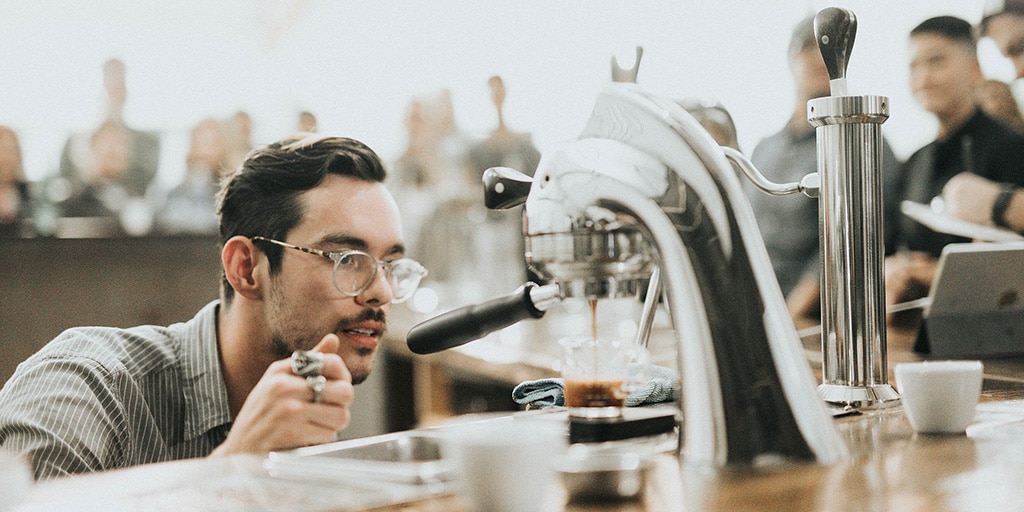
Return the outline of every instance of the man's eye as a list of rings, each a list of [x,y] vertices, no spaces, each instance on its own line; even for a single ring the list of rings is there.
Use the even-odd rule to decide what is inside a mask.
[[[1024,39],[1016,41],[1007,47],[1006,55],[1009,57],[1014,57],[1019,56],[1024,53]]]

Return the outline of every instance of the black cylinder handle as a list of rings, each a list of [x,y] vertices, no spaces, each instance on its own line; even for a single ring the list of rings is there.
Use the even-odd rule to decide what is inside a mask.
[[[483,337],[490,333],[529,318],[541,318],[545,312],[536,306],[530,292],[539,286],[533,283],[526,283],[511,294],[490,300],[481,304],[467,306],[453,310],[418,324],[409,331],[407,341],[408,349],[417,354],[429,354],[460,346]]]

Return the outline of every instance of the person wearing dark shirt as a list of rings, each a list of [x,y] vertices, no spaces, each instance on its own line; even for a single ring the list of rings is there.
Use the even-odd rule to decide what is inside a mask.
[[[914,153],[906,163],[901,190],[903,199],[927,204],[933,198],[942,194],[943,187],[954,176],[964,172],[971,173],[994,181],[1024,185],[1024,137],[1013,132],[1006,126],[978,110],[975,110],[964,125],[944,139],[936,140]],[[950,243],[968,241],[960,237],[935,232],[909,218],[904,218],[900,224],[899,240],[908,250],[925,252],[937,257],[944,246]]]
[[[942,194],[945,214],[979,224],[992,225],[1024,233],[1024,189],[1011,183],[1002,183],[966,172],[951,178],[944,188]],[[1017,79],[1024,78],[1024,0],[988,0],[977,32],[980,36],[990,38],[1004,56],[1014,65]]]
[[[967,172],[995,181],[1024,186],[1024,136],[982,112],[974,100],[977,87],[983,83],[972,26],[964,20],[947,15],[925,20],[911,32],[911,88],[916,101],[925,109],[936,116],[939,126],[937,138],[913,154],[905,163],[898,188],[898,198],[926,204],[941,193],[947,182],[956,175]],[[934,275],[936,260],[945,245],[969,240],[936,232],[908,218],[900,218],[895,224],[895,242],[900,252],[886,260],[886,295],[890,304],[925,294]]]

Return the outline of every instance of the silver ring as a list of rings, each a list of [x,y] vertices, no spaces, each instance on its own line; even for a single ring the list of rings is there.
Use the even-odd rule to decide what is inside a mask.
[[[322,394],[326,384],[327,380],[323,375],[311,375],[305,377],[307,385],[313,392],[313,396],[312,403],[318,403],[322,401]]]
[[[301,377],[318,376],[321,374],[324,364],[324,357],[322,353],[314,351],[295,350],[291,357],[291,365],[293,373]]]

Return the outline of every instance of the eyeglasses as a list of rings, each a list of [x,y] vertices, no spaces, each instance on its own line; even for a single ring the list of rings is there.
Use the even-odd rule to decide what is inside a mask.
[[[379,261],[371,255],[359,250],[347,250],[339,252],[331,252],[298,246],[260,236],[253,236],[252,241],[263,241],[327,258],[334,262],[332,278],[335,288],[344,295],[356,297],[371,286],[379,271],[383,271],[391,287],[393,294],[392,303],[399,303],[409,299],[416,290],[421,280],[429,272],[419,263],[407,257],[391,261]]]

